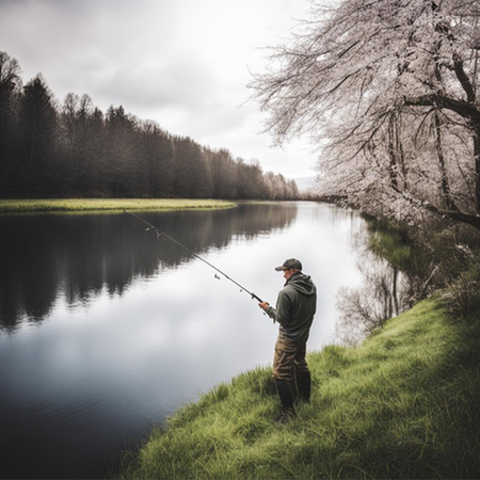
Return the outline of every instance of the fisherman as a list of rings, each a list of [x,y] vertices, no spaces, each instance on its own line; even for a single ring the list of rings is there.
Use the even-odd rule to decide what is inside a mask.
[[[307,403],[310,401],[311,383],[311,378],[306,359],[306,344],[314,315],[316,311],[317,291],[311,277],[302,273],[302,265],[299,260],[292,258],[285,261],[282,266],[274,268],[278,271],[282,271],[286,282],[283,289],[279,292],[275,309],[266,302],[259,303],[259,307],[263,309],[272,319],[280,324],[275,349],[273,365],[273,376],[282,407],[282,411],[277,423],[282,424],[288,422],[291,417],[295,416],[294,403],[297,391],[300,398]]]

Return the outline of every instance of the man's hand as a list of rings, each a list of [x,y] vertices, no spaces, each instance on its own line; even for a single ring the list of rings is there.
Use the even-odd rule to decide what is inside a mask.
[[[265,311],[267,311],[270,306],[268,302],[261,302],[263,303],[259,303],[259,307]]]

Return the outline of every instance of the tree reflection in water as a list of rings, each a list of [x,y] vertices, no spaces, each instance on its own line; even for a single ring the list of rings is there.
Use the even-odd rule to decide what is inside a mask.
[[[432,265],[428,266],[425,259],[425,253],[408,239],[407,232],[367,217],[366,222],[360,231],[352,238],[352,245],[358,254],[357,267],[364,279],[360,287],[344,287],[340,289],[337,298],[337,306],[340,312],[340,316],[336,326],[336,336],[343,344],[354,345],[363,339],[376,328],[382,328],[388,319],[398,315],[409,308],[425,294],[428,279]]]
[[[74,215],[44,214],[5,216],[0,217],[0,321],[0,329],[12,332],[24,321],[39,322],[48,316],[57,298],[64,295],[68,304],[88,303],[106,288],[110,295],[122,295],[136,277],[152,277],[164,269],[175,269],[180,265],[191,260],[192,256],[167,239],[158,239],[150,232],[146,232],[142,225],[124,213]],[[145,212],[141,215],[197,254],[204,254],[210,250],[223,248],[238,236],[253,238],[261,234],[288,227],[296,218],[297,208],[294,204],[265,207],[249,205],[247,216],[242,206],[235,209],[213,211],[155,212]]]

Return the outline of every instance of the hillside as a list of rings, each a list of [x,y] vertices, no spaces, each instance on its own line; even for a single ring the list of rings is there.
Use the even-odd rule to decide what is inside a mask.
[[[479,325],[447,318],[438,299],[429,299],[418,304],[411,310],[388,322],[385,328],[354,349],[332,346],[309,356],[314,385],[311,404],[297,407],[298,417],[285,426],[277,426],[273,422],[279,408],[269,368],[262,368],[242,374],[227,384],[221,384],[199,401],[180,410],[169,422],[168,427],[155,430],[140,452],[126,456],[122,478],[263,478],[267,479],[354,478],[480,478],[479,408],[480,402]]]

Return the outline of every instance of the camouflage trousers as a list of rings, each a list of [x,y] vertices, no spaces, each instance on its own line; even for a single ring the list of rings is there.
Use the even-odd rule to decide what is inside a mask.
[[[307,338],[301,341],[291,341],[279,335],[276,342],[273,364],[273,379],[286,382],[290,385],[294,385],[294,380],[297,374],[303,372],[308,372],[308,366],[305,358],[306,356],[306,344]]]

